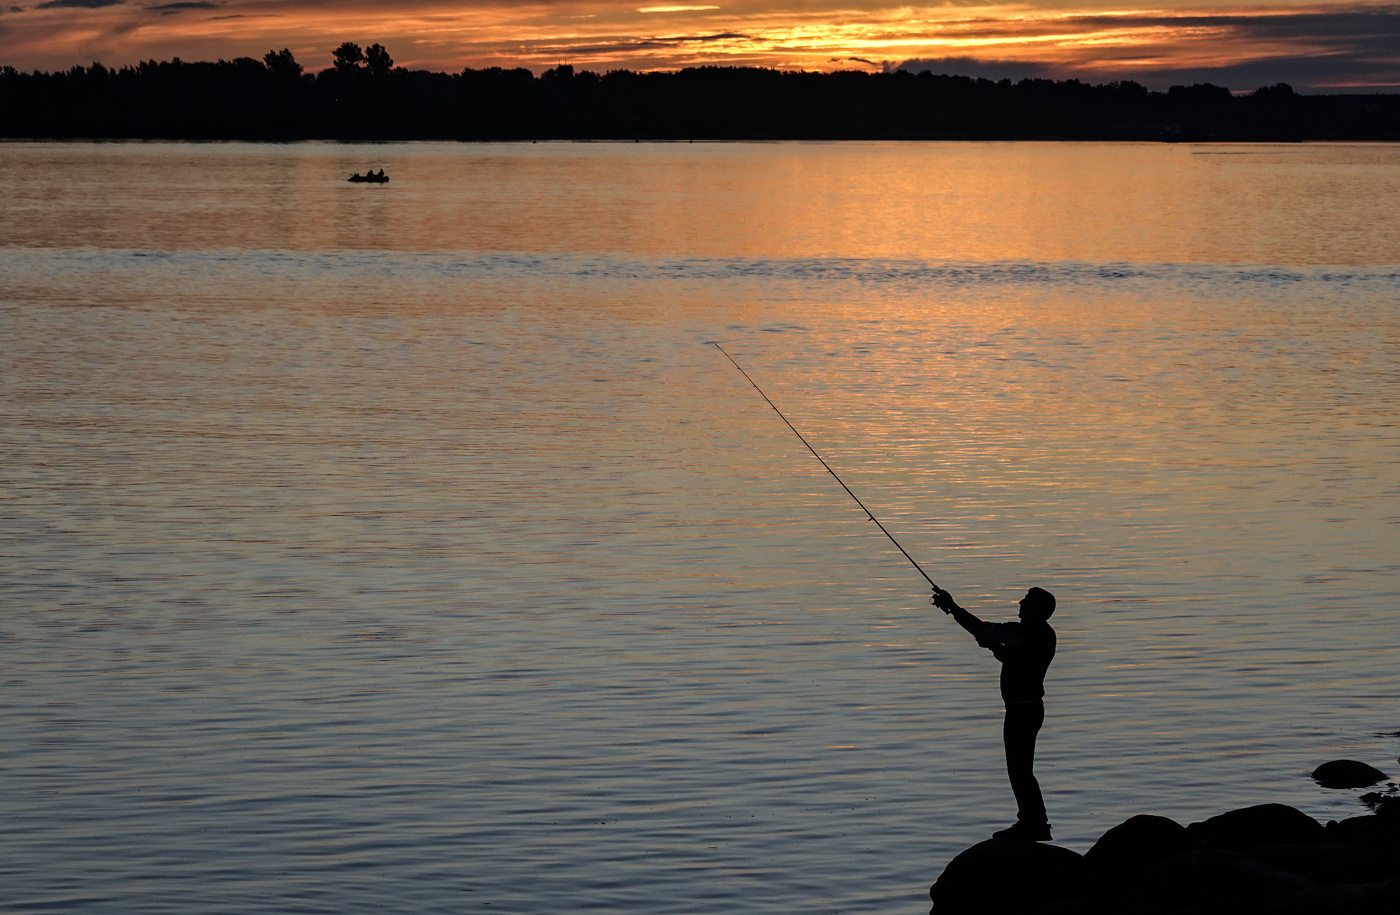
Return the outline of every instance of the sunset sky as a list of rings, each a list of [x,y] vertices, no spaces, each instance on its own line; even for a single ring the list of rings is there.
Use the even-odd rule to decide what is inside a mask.
[[[153,58],[197,60],[254,56],[287,46],[309,70],[329,67],[332,49],[342,41],[385,44],[398,65],[452,72],[466,67],[525,66],[538,72],[562,62],[583,69],[672,69],[696,65],[751,65],[810,70],[909,68],[992,77],[1076,77],[1093,83],[1131,78],[1155,88],[1204,80],[1242,90],[1282,81],[1317,91],[1400,90],[1400,5],[1245,3],[1211,7],[1175,0],[1152,6],[1078,0],[993,4],[896,5],[888,0],[567,0],[516,3],[503,0],[413,0],[397,3],[333,0],[23,0],[0,7],[0,63],[22,69],[59,69],[99,61],[113,67]]]

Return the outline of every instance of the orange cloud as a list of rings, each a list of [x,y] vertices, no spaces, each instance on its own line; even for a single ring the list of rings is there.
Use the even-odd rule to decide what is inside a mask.
[[[1400,6],[1241,7],[1230,10],[1132,9],[1058,8],[1031,4],[907,6],[854,2],[814,2],[791,7],[752,1],[647,5],[603,0],[561,0],[519,4],[495,0],[415,0],[390,7],[364,0],[146,0],[49,0],[0,12],[0,64],[51,69],[98,60],[113,66],[145,59],[259,57],[269,49],[287,47],[311,70],[329,66],[331,50],[344,40],[385,44],[401,66],[454,71],[466,66],[526,66],[540,70],[565,61],[581,69],[671,69],[695,65],[750,65],[797,69],[829,69],[838,66],[933,66],[953,60],[961,66],[1019,68],[1023,75],[1077,76],[1098,81],[1133,77],[1152,84],[1177,72],[1252,75],[1293,70],[1296,85],[1400,85]]]

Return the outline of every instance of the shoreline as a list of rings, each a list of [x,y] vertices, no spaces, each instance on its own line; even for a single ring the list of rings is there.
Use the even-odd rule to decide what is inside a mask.
[[[1092,85],[1073,79],[990,80],[944,73],[803,73],[751,67],[698,67],[674,72],[586,71],[563,63],[537,77],[527,69],[490,68],[447,73],[349,65],[308,73],[284,50],[259,60],[147,62],[113,69],[99,63],[48,74],[0,66],[0,134],[8,138],[385,141],[418,140],[506,141],[585,140],[629,141],[958,140],[1227,142],[1400,141],[1400,94],[1300,94],[1285,82],[1240,92],[1204,82],[1156,91],[1129,80]]]

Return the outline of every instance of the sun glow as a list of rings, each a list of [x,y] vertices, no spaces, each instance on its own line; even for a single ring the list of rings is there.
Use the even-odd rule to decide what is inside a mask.
[[[96,59],[115,66],[143,59],[260,57],[269,49],[287,47],[311,70],[329,66],[331,50],[345,40],[385,44],[401,66],[456,72],[464,66],[525,66],[540,71],[565,60],[577,68],[650,70],[712,64],[821,70],[849,62],[888,67],[934,55],[994,64],[1019,64],[1042,73],[1133,78],[1139,73],[1176,67],[1221,68],[1251,61],[1343,59],[1400,77],[1400,12],[1387,6],[1391,17],[1353,15],[1352,34],[1327,30],[1326,8],[1244,7],[1231,10],[1038,8],[1022,4],[963,6],[820,5],[777,7],[747,0],[733,4],[681,3],[639,7],[601,0],[565,0],[557,4],[512,4],[497,0],[420,0],[385,11],[356,0],[333,0],[319,4],[289,0],[229,0],[214,10],[183,3],[162,12],[122,2],[89,9],[86,0],[58,0],[63,6],[10,7],[0,24],[0,65],[59,68]],[[1398,35],[1387,52],[1385,27]]]

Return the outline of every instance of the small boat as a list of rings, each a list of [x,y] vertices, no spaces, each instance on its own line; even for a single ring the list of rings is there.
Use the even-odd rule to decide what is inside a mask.
[[[382,169],[377,174],[371,170],[366,176],[356,173],[347,179],[350,183],[388,183],[390,179],[384,173]]]

